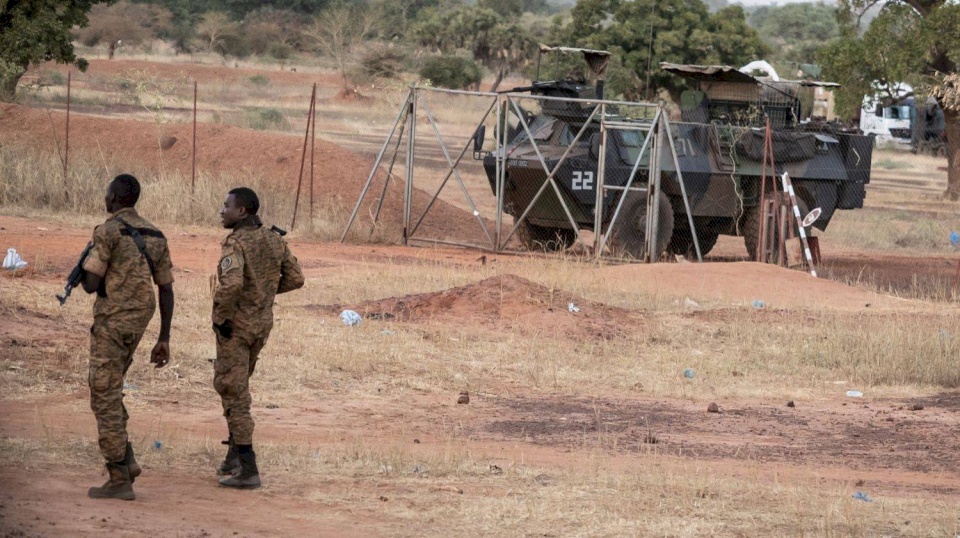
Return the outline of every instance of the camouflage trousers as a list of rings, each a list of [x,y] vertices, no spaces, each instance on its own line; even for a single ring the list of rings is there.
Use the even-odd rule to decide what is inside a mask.
[[[126,426],[129,416],[123,402],[123,387],[125,375],[132,363],[134,354],[152,315],[152,311],[147,315],[143,315],[120,322],[113,320],[96,320],[91,328],[89,372],[88,379],[90,389],[91,407],[97,421],[100,452],[107,462],[116,462],[124,460],[127,438]]]
[[[252,400],[249,388],[249,378],[253,375],[258,357],[267,339],[268,334],[257,336],[235,329],[231,338],[227,339],[217,335],[217,357],[214,369],[214,387],[220,396],[224,414],[229,430],[234,442],[239,445],[252,445],[254,422],[250,410]]]

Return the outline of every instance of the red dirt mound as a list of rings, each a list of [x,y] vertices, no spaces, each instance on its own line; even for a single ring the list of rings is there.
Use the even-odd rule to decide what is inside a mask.
[[[71,156],[82,154],[101,159],[114,170],[121,168],[135,175],[149,175],[141,172],[176,171],[190,178],[192,128],[190,124],[157,124],[152,122],[71,114],[70,131]],[[197,128],[197,171],[213,174],[228,173],[254,173],[290,183],[292,191],[300,170],[303,140],[298,136],[249,130],[231,126],[200,123]],[[371,170],[372,162],[332,143],[317,139],[315,154],[315,196],[318,201],[331,201],[352,209]],[[63,145],[65,114],[12,105],[0,105],[0,145],[26,147],[55,154]],[[442,239],[479,240],[484,236],[473,215],[438,199],[421,227],[423,235]],[[381,216],[381,223],[398,235],[402,225],[402,180],[391,181]],[[368,225],[383,184],[380,180],[371,190],[359,215]],[[413,208],[427,207],[431,194],[414,189]],[[160,150],[160,141],[175,137],[178,141],[166,150]],[[309,175],[309,170],[304,170],[304,189]]]
[[[355,89],[341,88],[330,100],[336,102],[361,103],[366,103],[374,101],[373,98],[361,94]]]
[[[449,322],[465,326],[479,325],[504,330],[518,330],[523,333],[579,340],[599,338],[605,339],[622,335],[622,326],[629,325],[634,333],[637,327],[640,315],[636,312],[589,301],[562,290],[554,290],[514,275],[508,274],[489,278],[469,285],[436,292],[395,297],[366,302],[352,306],[336,305],[320,307],[322,311],[339,312],[345,308],[355,310],[366,318],[410,322]],[[580,309],[576,313],[569,310],[570,302]],[[622,322],[627,318],[636,320],[628,325]]]

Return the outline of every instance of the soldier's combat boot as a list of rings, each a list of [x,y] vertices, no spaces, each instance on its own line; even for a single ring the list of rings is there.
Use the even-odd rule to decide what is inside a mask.
[[[227,440],[221,442],[229,446],[225,457],[218,470],[218,475],[223,476],[229,476],[238,473],[241,467],[238,450],[231,437]]]
[[[219,484],[222,486],[240,489],[255,489],[260,487],[261,483],[257,466],[255,454],[247,444],[248,451],[241,450],[239,454],[240,466],[240,471],[231,476],[219,479]]]
[[[91,487],[88,491],[88,497],[98,499],[111,499],[134,500],[135,496],[132,486],[129,468],[122,462],[106,463],[106,466],[109,476],[106,483],[100,487]]]
[[[132,444],[128,441],[126,444],[126,451],[123,463],[128,467],[130,474],[130,479],[131,483],[134,483],[136,478],[142,474],[142,470],[135,458],[134,452],[132,448]]]

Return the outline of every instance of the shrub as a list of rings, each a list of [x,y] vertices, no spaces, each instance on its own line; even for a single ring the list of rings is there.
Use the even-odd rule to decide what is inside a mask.
[[[261,74],[257,74],[250,77],[249,78],[250,83],[256,86],[265,86],[269,84],[269,78]]]
[[[407,59],[407,55],[400,47],[378,44],[370,47],[364,52],[360,60],[360,63],[365,75],[373,77],[387,78],[391,78],[395,77],[402,72]]]
[[[273,108],[255,108],[244,113],[244,117],[242,123],[244,127],[260,130],[285,130],[289,128],[289,124],[280,110]]]
[[[268,45],[266,53],[268,56],[281,61],[289,59],[292,55],[294,51],[293,47],[287,43],[277,42],[273,42]]]
[[[419,73],[420,77],[429,81],[436,86],[454,89],[460,89],[479,84],[481,77],[480,67],[476,62],[470,59],[456,56],[435,56],[424,61]]]

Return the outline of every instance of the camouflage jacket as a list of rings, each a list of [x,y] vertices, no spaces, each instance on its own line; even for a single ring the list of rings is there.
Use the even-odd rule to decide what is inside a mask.
[[[269,332],[273,325],[273,305],[276,294],[296,290],[304,285],[304,277],[297,260],[279,234],[261,226],[242,223],[222,241],[221,259],[217,269],[217,279],[213,302],[212,320],[217,326],[229,319],[236,328],[254,335],[259,335]]]
[[[96,227],[93,234],[94,247],[84,264],[84,270],[103,278],[106,296],[98,295],[93,308],[95,318],[100,319],[130,314],[135,316],[149,312],[151,316],[156,306],[156,292],[153,286],[173,283],[172,264],[166,239],[160,231],[149,222],[138,215],[134,208],[125,208],[116,212],[102,224]],[[142,255],[133,239],[118,219],[122,219],[132,227],[138,229],[143,237],[147,252],[154,262],[156,272],[152,275],[146,258]]]

